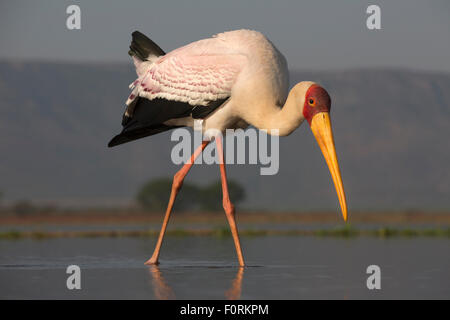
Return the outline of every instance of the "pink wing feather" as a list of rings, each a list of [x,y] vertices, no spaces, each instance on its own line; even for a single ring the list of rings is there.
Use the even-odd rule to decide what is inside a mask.
[[[235,80],[246,63],[246,56],[241,54],[229,53],[229,49],[218,43],[218,39],[213,38],[196,42],[168,53],[149,66],[148,70],[135,81],[133,86],[135,90],[127,103],[137,95],[149,99],[162,98],[174,101],[186,102],[192,105],[207,105],[209,102],[229,97]]]

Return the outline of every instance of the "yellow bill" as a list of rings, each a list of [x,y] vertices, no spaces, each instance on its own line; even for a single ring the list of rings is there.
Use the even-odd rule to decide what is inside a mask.
[[[310,127],[317,141],[325,159],[330,171],[336,190],[339,200],[344,220],[347,221],[347,206],[345,193],[343,185],[335,148],[335,146],[329,113],[327,112],[320,112],[313,116]]]

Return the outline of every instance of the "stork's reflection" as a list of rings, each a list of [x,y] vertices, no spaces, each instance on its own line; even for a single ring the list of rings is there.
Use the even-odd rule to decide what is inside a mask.
[[[150,265],[149,268],[149,273],[151,277],[152,285],[156,299],[161,300],[175,299],[176,297],[174,292],[170,286],[166,282],[160,269],[157,265]],[[242,288],[242,284],[244,272],[244,267],[239,267],[235,277],[231,282],[231,286],[225,293],[225,297],[230,300],[235,300],[240,299],[241,295]]]
[[[173,291],[169,285],[168,285],[163,276],[160,270],[157,266],[153,265],[149,267],[149,272],[151,276],[154,292],[156,299],[161,300],[175,299],[175,295]]]
[[[243,276],[244,272],[244,267],[239,267],[236,275],[232,282],[231,287],[228,291],[225,292],[225,297],[230,300],[235,300],[240,299],[241,293]]]

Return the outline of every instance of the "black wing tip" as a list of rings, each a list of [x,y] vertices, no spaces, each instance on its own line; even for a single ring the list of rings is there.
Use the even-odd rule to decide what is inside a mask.
[[[111,141],[107,144],[108,148],[110,148],[123,144],[136,140],[136,138],[130,137],[128,135],[121,133],[112,138]]]
[[[131,137],[130,138],[129,133],[125,132],[120,132],[122,133],[118,134],[112,138],[109,142],[107,146],[110,148],[126,143],[134,140],[136,140]]]
[[[136,30],[134,31],[133,31],[131,35],[132,35],[133,38],[137,37],[141,37],[145,39],[148,39],[148,37],[144,34],[141,32],[137,30]]]
[[[132,55],[133,53],[137,55],[142,60],[146,60],[149,54],[154,54],[152,55],[160,56],[165,55],[165,52],[154,42],[144,34],[137,30],[132,32],[132,41],[130,46],[130,50],[129,54]]]
[[[110,140],[107,146],[109,147],[107,148],[111,148],[120,144],[117,140],[118,140],[119,135],[117,136],[116,136]]]
[[[147,36],[139,31],[135,30],[137,31],[132,32],[132,41],[142,41],[146,42],[150,40],[151,41]]]

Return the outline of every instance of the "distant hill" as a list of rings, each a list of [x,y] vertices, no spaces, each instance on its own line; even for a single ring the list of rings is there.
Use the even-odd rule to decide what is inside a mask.
[[[169,132],[111,149],[105,147],[109,139],[121,129],[120,123],[125,99],[129,93],[128,86],[135,78],[131,65],[91,65],[52,63],[23,63],[1,62],[0,67],[0,188],[6,200],[26,198],[37,201],[82,205],[93,204],[117,205],[132,201],[138,187],[149,178],[172,175],[178,168],[170,162],[171,141]],[[291,72],[291,85],[302,80],[312,80],[321,83],[332,95],[332,119],[338,153],[350,209],[437,209],[450,207],[450,75],[398,70],[354,70],[343,72]],[[280,140],[280,172],[274,176],[260,176],[257,165],[233,165],[228,168],[229,176],[245,185],[248,196],[244,206],[271,210],[338,209],[338,202],[328,170],[318,147],[306,123],[290,136]],[[204,184],[219,177],[219,169],[215,166],[195,166],[187,179]]]

